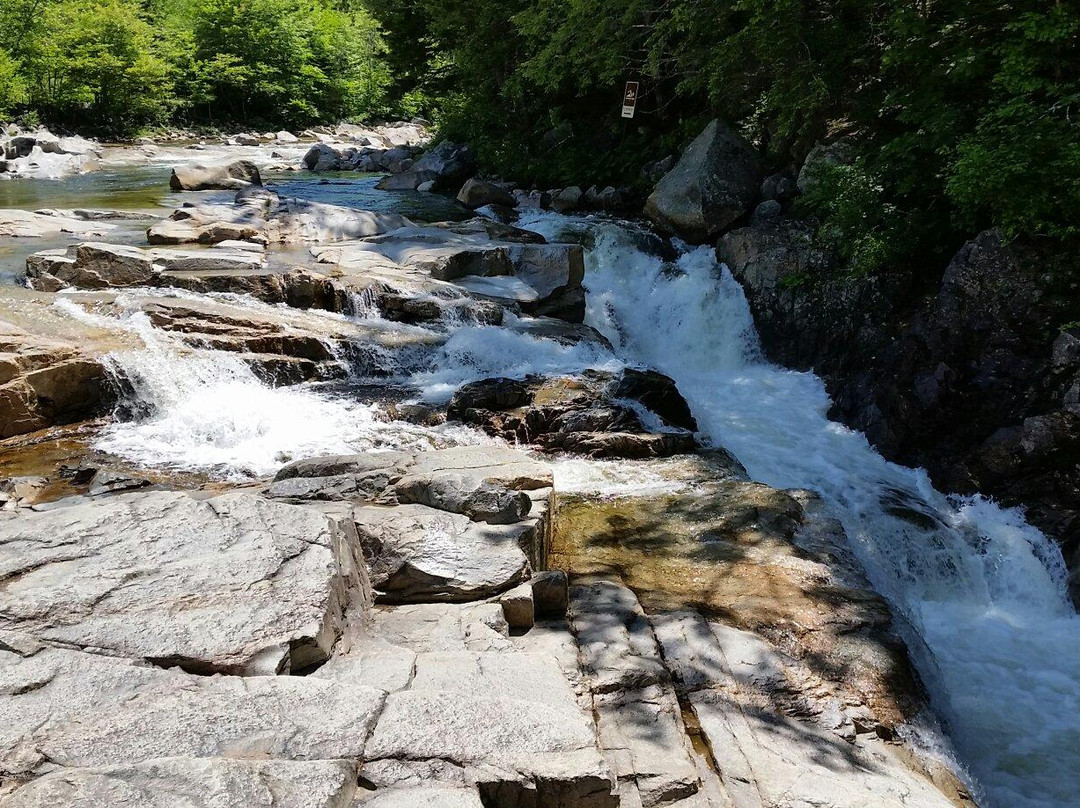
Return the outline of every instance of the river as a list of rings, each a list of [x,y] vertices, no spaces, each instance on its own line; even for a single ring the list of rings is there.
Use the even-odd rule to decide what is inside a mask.
[[[415,400],[444,401],[463,382],[488,377],[647,365],[673,377],[697,418],[703,442],[733,451],[754,478],[776,487],[816,489],[843,523],[873,583],[901,617],[916,664],[986,807],[1047,808],[1080,804],[1080,620],[1065,595],[1065,566],[1057,547],[1021,516],[980,497],[950,498],[935,490],[924,472],[885,462],[860,434],[827,420],[828,398],[820,378],[774,366],[763,358],[743,291],[707,248],[680,247],[677,260],[666,260],[649,249],[649,240],[633,223],[542,213],[524,217],[518,224],[553,238],[581,240],[587,247],[587,321],[612,341],[614,352],[589,344],[568,345],[496,327],[453,321],[431,326],[441,338],[427,351],[380,355],[378,377],[272,389],[242,362],[220,351],[183,350],[135,309],[99,324],[134,333],[144,347],[112,354],[109,362],[130,381],[137,418],[108,423],[93,438],[96,449],[140,466],[162,466],[236,480],[266,475],[293,457],[347,451],[480,442],[491,439],[463,426],[424,427],[386,419],[361,392],[373,385],[394,386]],[[151,209],[176,202],[160,193],[161,164],[103,172],[53,184],[0,183],[0,207],[125,207]],[[317,180],[285,175],[270,177],[285,194],[433,219],[462,213],[439,197],[377,193],[373,178]],[[664,483],[640,464],[567,461],[557,467],[575,485],[634,492]],[[58,304],[68,316],[90,319],[75,292]],[[6,269],[12,279],[19,255],[8,253]],[[342,316],[309,311],[305,318]],[[385,323],[387,329],[419,328]]]

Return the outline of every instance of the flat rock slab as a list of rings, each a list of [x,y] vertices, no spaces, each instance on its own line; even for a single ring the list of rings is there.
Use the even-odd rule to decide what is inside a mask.
[[[130,765],[166,757],[317,760],[362,759],[364,746],[382,706],[386,693],[352,681],[333,682],[307,677],[268,676],[250,677],[204,677],[138,665],[130,661],[59,649],[44,649],[26,658],[0,651],[0,711],[7,718],[0,732],[0,772],[25,775],[40,772],[43,764],[77,768]]]
[[[513,587],[527,577],[530,569],[526,551],[538,535],[534,524],[492,525],[474,523],[467,516],[449,513],[420,505],[401,505],[391,508],[368,506],[356,508],[354,514],[357,529],[371,568],[371,579],[380,601],[403,603],[474,600],[494,595]]]
[[[216,247],[204,249],[151,249],[100,242],[84,242],[63,250],[46,250],[28,256],[26,265],[28,281],[33,288],[45,291],[57,291],[63,288],[94,289],[117,288],[145,285],[170,285],[168,277],[162,278],[162,273],[207,272],[229,273],[257,271],[263,268],[265,260],[261,253],[243,249]]]
[[[146,808],[347,808],[356,789],[356,764],[350,761],[326,761],[304,762],[274,760],[262,761],[180,758],[166,758],[133,765],[59,771],[32,782],[0,801],[0,808],[93,808],[128,805]]]
[[[0,518],[0,631],[22,635],[43,643],[80,647],[112,654],[178,664],[192,671],[247,673],[301,668],[323,661],[341,632],[343,607],[362,592],[354,556],[352,576],[342,574],[341,566],[355,550],[355,536],[345,536],[348,527],[312,510],[271,502],[249,494],[235,493],[200,501],[180,492],[152,492],[126,495],[39,512],[25,512]]]
[[[0,237],[38,238],[48,236],[54,236],[62,233],[85,237],[95,236],[99,237],[116,228],[116,225],[97,220],[91,221],[79,218],[66,211],[33,212],[15,209],[0,210]]]
[[[361,797],[355,804],[357,808],[483,808],[477,789],[446,787],[421,787],[385,789]]]
[[[189,243],[212,244],[230,240],[252,240],[264,243],[295,243],[337,241],[372,236],[413,224],[407,218],[399,215],[378,213],[296,199],[282,199],[266,189],[253,189],[240,195],[236,204],[211,204],[180,208],[167,219],[156,223],[146,231],[148,240],[153,245],[171,245]]]
[[[508,797],[523,788],[533,792],[538,805],[614,805],[610,776],[598,750],[591,720],[579,707],[573,692],[553,656],[517,652],[419,654],[409,689],[391,694],[366,751],[367,760],[449,761],[465,768],[465,781],[479,786],[487,805],[518,805]]]
[[[449,448],[417,455],[408,470],[411,475],[433,476],[445,473],[464,472],[480,476],[486,481],[498,484],[510,489],[525,491],[553,487],[552,468],[546,463],[534,459],[520,451],[503,446],[491,445],[474,445]]]

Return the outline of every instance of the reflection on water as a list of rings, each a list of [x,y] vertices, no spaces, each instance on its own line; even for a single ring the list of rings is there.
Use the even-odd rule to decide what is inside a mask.
[[[99,240],[122,244],[146,245],[144,232],[154,219],[185,203],[229,203],[235,196],[233,191],[175,192],[169,188],[171,165],[182,162],[221,161],[223,154],[192,151],[165,155],[143,165],[110,165],[99,171],[54,180],[26,179],[0,181],[0,208],[13,208],[31,211],[45,209],[99,209],[147,212],[146,220],[108,221],[115,229],[106,229]],[[284,198],[293,198],[371,211],[402,214],[417,222],[458,221],[471,217],[473,213],[449,196],[411,191],[387,192],[374,189],[381,175],[340,172],[317,174],[305,171],[268,171],[263,174],[264,184]],[[0,285],[22,284],[27,256],[40,250],[65,247],[76,242],[78,237],[63,234],[44,238],[0,238]],[[307,257],[307,248],[294,246],[277,248],[288,261]]]

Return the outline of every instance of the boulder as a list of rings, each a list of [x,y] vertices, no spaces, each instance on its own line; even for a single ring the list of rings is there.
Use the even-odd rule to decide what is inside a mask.
[[[551,208],[556,211],[562,213],[570,212],[578,208],[582,204],[584,195],[580,187],[576,186],[570,186],[561,190],[553,195],[551,203]]]
[[[283,130],[275,133],[275,140],[280,143],[295,143],[299,141],[298,137],[289,131]]]
[[[24,512],[0,521],[0,542],[9,561],[1,574],[18,579],[0,594],[0,632],[18,634],[39,642],[100,649],[105,652],[180,666],[196,672],[263,673],[304,669],[325,660],[342,630],[345,606],[361,609],[370,596],[352,525],[303,508],[270,502],[248,494],[231,494],[199,501],[183,493],[151,492],[119,495],[37,513]]]
[[[311,147],[301,160],[306,169],[317,172],[342,170],[347,161],[346,157],[336,149],[324,143],[319,143]]]
[[[804,194],[812,191],[821,180],[830,167],[837,166],[850,165],[855,157],[853,145],[850,140],[842,139],[827,143],[817,143],[807,155],[799,172],[797,180],[797,192]]]
[[[107,371],[100,361],[70,343],[34,336],[11,324],[0,321],[0,438],[8,438],[58,424],[68,423],[100,414],[115,398]]]
[[[693,432],[697,430],[697,424],[688,405],[671,378],[652,370],[641,370],[628,368],[623,371],[611,394],[617,398],[625,398],[638,401],[655,414],[667,425],[687,430]]]
[[[500,205],[512,208],[516,206],[516,201],[513,195],[504,187],[495,183],[471,178],[465,182],[457,196],[458,201],[472,210],[489,205]]]
[[[431,190],[457,191],[476,170],[476,159],[470,147],[453,143],[449,141],[443,141],[427,151],[406,171],[385,178],[376,187],[383,190],[413,190],[425,182],[432,182]]]
[[[353,517],[371,569],[372,582],[380,602],[403,603],[476,600],[498,594],[514,586],[529,575],[529,562],[523,549],[535,540],[535,527],[527,523],[511,525],[491,525],[474,523],[466,516],[446,512],[420,505],[402,505],[394,508],[367,506],[356,508]]]
[[[682,154],[677,164],[660,181],[646,202],[645,214],[663,228],[694,242],[704,242],[713,238],[749,211],[757,201],[763,173],[759,159],[753,147],[720,120],[713,120]]]
[[[174,167],[170,179],[170,186],[173,190],[184,191],[213,190],[219,189],[236,190],[252,185],[261,186],[262,182],[257,166],[249,160],[239,160],[231,163],[218,165],[186,164]]]

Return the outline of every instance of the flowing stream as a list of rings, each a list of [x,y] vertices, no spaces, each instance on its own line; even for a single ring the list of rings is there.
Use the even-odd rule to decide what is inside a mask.
[[[653,367],[673,377],[696,415],[704,442],[732,450],[754,478],[776,487],[817,489],[843,523],[874,584],[901,616],[915,661],[966,765],[982,788],[982,804],[996,808],[1056,808],[1080,803],[1080,620],[1065,596],[1065,566],[1057,546],[1023,520],[1022,514],[978,497],[951,499],[934,490],[924,472],[887,463],[859,434],[827,420],[828,401],[822,382],[812,374],[784,370],[764,360],[742,290],[708,248],[684,249],[674,261],[649,252],[645,235],[625,223],[536,214],[519,223],[554,239],[578,238],[588,244],[588,322],[612,341],[615,353],[591,344],[566,345],[497,327],[452,322],[436,326],[441,341],[421,356],[387,357],[392,376],[380,381],[403,386],[418,400],[443,401],[462,383],[487,376],[571,372],[593,367],[616,369],[625,364]],[[355,393],[310,385],[274,389],[263,383],[240,360],[222,353],[184,348],[135,313],[115,320],[115,325],[137,333],[146,348],[114,354],[110,360],[129,381],[139,417],[111,425],[98,437],[97,448],[145,464],[212,470],[225,478],[265,475],[293,457],[323,453],[417,447],[491,440],[465,427],[428,428],[386,419]],[[603,464],[568,461],[557,466],[568,477],[593,475],[623,493],[664,484],[638,464]],[[88,317],[74,294],[63,305],[75,316]]]
[[[1080,804],[1080,619],[1066,598],[1064,561],[1057,546],[1013,511],[980,497],[952,498],[935,491],[924,472],[886,462],[860,434],[827,420],[828,400],[822,381],[812,374],[785,370],[762,359],[751,315],[740,287],[707,247],[685,251],[671,264],[641,250],[632,228],[597,222],[589,228],[587,321],[607,336],[625,360],[651,366],[672,376],[691,406],[705,440],[733,451],[754,478],[776,487],[817,489],[844,525],[874,584],[906,621],[915,660],[967,766],[983,787],[982,804],[999,808],[1049,808]],[[581,223],[541,214],[524,225],[552,237],[581,228]]]

